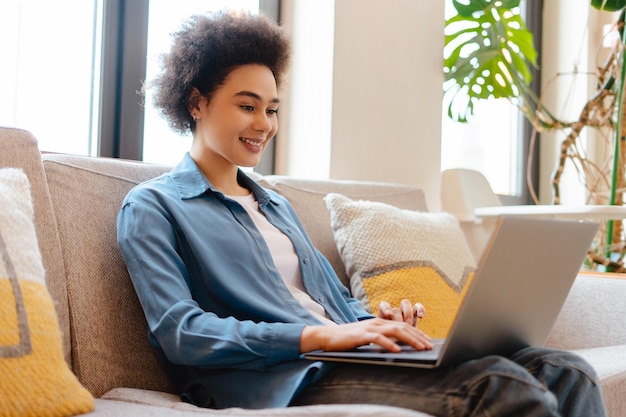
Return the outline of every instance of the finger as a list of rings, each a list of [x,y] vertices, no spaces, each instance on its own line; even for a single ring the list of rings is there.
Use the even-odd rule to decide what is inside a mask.
[[[417,303],[413,306],[413,310],[415,317],[419,318],[423,318],[425,315],[426,314],[426,310],[422,303]]]
[[[391,320],[396,321],[402,322],[403,320],[402,310],[400,308],[396,307],[395,307],[391,309],[393,313]]]
[[[383,318],[389,320],[393,320],[393,310],[390,305],[387,301],[383,301],[379,304],[378,311],[378,317]]]
[[[400,346],[397,342],[397,339],[393,337],[390,337],[382,333],[377,332],[373,332],[368,335],[369,343],[375,344],[389,351],[393,352],[397,352],[401,350]]]
[[[407,330],[413,329],[409,325],[401,321],[391,320],[382,320],[378,322],[372,322],[373,326],[368,327],[367,338],[367,342],[381,346],[383,348],[392,352],[399,352],[401,349],[400,344],[410,345],[420,350],[427,349],[428,340],[419,333],[412,335]]]
[[[399,343],[403,343],[409,345],[418,350],[432,349],[432,345],[431,338],[425,333],[419,329],[406,323],[400,322],[389,323],[384,335]]]
[[[411,303],[408,299],[403,299],[400,304],[400,308],[402,312],[402,321],[403,321],[412,326],[416,325],[416,320],[413,307]]]
[[[427,335],[423,333],[420,337],[413,339],[412,343],[407,343],[417,350],[431,350],[433,347],[432,339]]]
[[[392,352],[397,352],[401,351],[400,344],[405,344],[410,346],[417,350],[429,350],[434,347],[429,336],[421,330],[414,326],[409,325],[401,321],[391,321],[380,318],[380,319],[367,320],[358,324],[367,326],[366,331],[362,334],[363,338],[363,344],[370,343],[376,344]]]
[[[418,350],[429,350],[433,348],[432,339],[425,333],[416,327],[414,326],[410,326],[409,340],[404,340],[405,343],[410,345]]]

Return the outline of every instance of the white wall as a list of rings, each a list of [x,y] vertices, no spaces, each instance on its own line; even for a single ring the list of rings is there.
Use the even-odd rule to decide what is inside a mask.
[[[569,75],[576,65],[580,71],[587,71],[588,56],[586,48],[581,48],[581,44],[587,43],[588,33],[585,29],[573,31],[565,38],[561,33],[563,27],[578,28],[586,28],[586,13],[589,8],[588,2],[579,5],[578,9],[569,0],[544,1],[543,22],[542,81],[543,101],[547,108],[563,120],[575,120],[587,96],[587,77]],[[540,152],[539,193],[540,203],[550,204],[553,196],[551,178],[558,161],[561,141],[566,137],[562,132],[545,132],[541,134]],[[572,167],[568,164],[561,180],[561,195],[563,204],[583,202],[584,198],[584,190],[575,186],[577,178],[572,175]],[[558,72],[565,75],[555,77]]]
[[[311,67],[320,72],[326,71],[324,65],[318,65],[314,51],[296,51],[304,60],[308,76],[293,85],[287,99],[290,113],[299,112],[298,116],[288,116],[289,122],[280,128],[288,132],[288,140],[278,140],[278,173],[294,175],[298,167],[329,163],[329,178],[396,182],[421,186],[425,191],[430,209],[439,209],[441,100],[443,79],[442,68],[444,5],[443,1],[421,0],[334,0],[334,52],[332,80],[332,103],[321,102],[304,108],[292,105],[293,99],[304,91],[304,97],[313,97],[306,89],[326,88],[323,80],[318,88],[318,77]],[[298,146],[295,142],[305,140],[310,145],[319,142],[321,147],[326,146],[324,113],[331,108],[330,161],[323,161],[309,153],[293,153],[288,150]],[[298,10],[313,2],[285,0],[283,14],[287,28],[293,32],[294,48],[298,46],[299,26],[290,26],[289,21],[294,22],[298,15]],[[317,16],[309,15],[309,19],[305,19],[311,29],[328,31],[324,22],[314,20]],[[290,81],[297,81],[298,73],[294,72]],[[321,73],[319,79],[327,79],[327,74]]]
[[[288,89],[282,93],[279,121],[279,133],[276,146],[277,172],[303,178],[327,179],[330,174],[331,134],[333,79],[333,56],[335,0],[298,1],[286,0],[282,2],[281,18],[282,24],[291,33],[292,43],[292,61],[287,85]]]

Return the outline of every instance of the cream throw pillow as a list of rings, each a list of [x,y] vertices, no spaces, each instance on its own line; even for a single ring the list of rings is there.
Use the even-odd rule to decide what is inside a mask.
[[[473,275],[474,261],[458,222],[454,216],[444,212],[435,213],[406,210],[382,203],[369,201],[354,201],[340,194],[328,194],[325,200],[331,216],[331,224],[338,250],[348,272],[352,294],[360,300],[365,309],[375,314],[381,301],[385,300],[397,306],[403,298],[424,304],[427,313],[418,326],[433,337],[446,337],[460,304],[468,281]]]
[[[45,274],[40,255],[33,219],[33,210],[28,179],[22,171],[14,168],[0,169],[0,391],[0,416],[30,416],[45,417],[68,416],[90,412],[94,406],[94,401],[90,393],[84,389],[68,367],[63,357],[60,333],[53,303],[45,284]]]

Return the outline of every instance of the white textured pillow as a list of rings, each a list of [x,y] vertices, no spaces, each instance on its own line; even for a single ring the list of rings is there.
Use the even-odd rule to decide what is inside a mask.
[[[428,313],[419,326],[433,337],[445,337],[457,311],[464,293],[464,289],[474,270],[474,261],[456,218],[448,213],[435,213],[406,210],[382,203],[369,201],[355,201],[338,194],[328,194],[325,200],[331,216],[331,224],[338,250],[349,275],[352,294],[359,299],[367,310],[375,312],[380,302],[384,300],[396,305],[404,298],[423,303]]]

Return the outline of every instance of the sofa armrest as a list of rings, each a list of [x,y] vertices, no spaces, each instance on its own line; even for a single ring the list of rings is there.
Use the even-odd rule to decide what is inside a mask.
[[[559,315],[547,342],[547,346],[570,350],[619,345],[626,345],[626,279],[623,275],[613,274],[581,273],[577,278]]]

